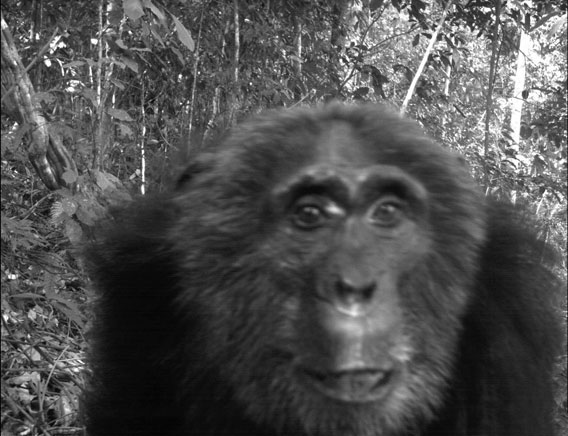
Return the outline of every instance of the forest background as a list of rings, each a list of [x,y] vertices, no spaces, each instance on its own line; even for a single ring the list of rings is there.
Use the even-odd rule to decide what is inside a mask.
[[[165,190],[177,168],[241,120],[268,108],[318,104],[332,100],[382,102],[419,121],[427,132],[445,146],[461,153],[482,187],[489,194],[525,205],[538,217],[543,236],[562,252],[561,274],[566,278],[567,62],[566,1],[368,0],[228,0],[3,0],[2,5],[1,227],[2,341],[2,436],[82,434],[78,400],[84,380],[84,355],[92,295],[79,253],[109,205],[120,205],[136,195]],[[568,434],[566,391],[566,355],[559,359],[555,376],[558,434]],[[566,300],[558,308],[566,319]]]

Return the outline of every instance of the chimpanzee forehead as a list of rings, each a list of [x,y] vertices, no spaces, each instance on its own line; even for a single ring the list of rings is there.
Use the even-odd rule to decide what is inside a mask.
[[[356,134],[352,125],[344,121],[338,121],[328,124],[328,129],[322,131],[316,141],[315,148],[315,160],[321,164],[331,166],[345,167],[346,166],[359,168],[374,165],[373,156],[369,153],[369,149]]]
[[[217,167],[227,177],[235,171],[234,179],[251,182],[250,174],[254,174],[259,186],[270,186],[295,176],[303,169],[316,166],[359,171],[378,165],[389,165],[402,168],[420,179],[420,173],[435,173],[455,167],[454,157],[444,149],[430,140],[416,123],[403,119],[391,112],[379,107],[357,107],[332,106],[314,110],[290,110],[282,112],[278,117],[268,115],[244,124],[235,131],[221,149]],[[249,170],[243,172],[242,167]]]
[[[443,149],[432,142],[417,130],[415,125],[407,122],[401,124],[409,129],[405,131],[400,130],[400,125],[393,123],[380,124],[380,120],[372,126],[359,126],[351,120],[334,119],[325,124],[315,137],[311,157],[314,163],[335,167],[351,168],[360,170],[380,164],[391,165],[406,167],[411,160],[429,161],[424,159],[424,155],[440,154],[448,155]],[[396,124],[394,129],[392,124]]]

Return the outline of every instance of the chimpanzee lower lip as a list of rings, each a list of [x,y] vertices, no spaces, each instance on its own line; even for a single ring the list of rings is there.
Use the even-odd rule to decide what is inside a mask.
[[[330,398],[344,402],[363,403],[376,401],[386,396],[391,389],[395,371],[373,368],[343,371],[328,371],[316,370],[309,368],[300,368],[300,376],[310,387]]]

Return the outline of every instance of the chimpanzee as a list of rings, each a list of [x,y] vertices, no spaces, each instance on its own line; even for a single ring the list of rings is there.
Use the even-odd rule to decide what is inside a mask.
[[[188,166],[171,192],[139,200],[115,215],[99,242],[87,252],[92,275],[100,292],[90,356],[92,378],[85,401],[88,435],[149,435],[460,436],[552,436],[551,369],[563,337],[553,308],[560,280],[553,274],[554,254],[537,236],[525,214],[483,196],[458,157],[426,137],[418,126],[379,106],[337,104],[271,112],[241,125],[218,144],[201,153]]]

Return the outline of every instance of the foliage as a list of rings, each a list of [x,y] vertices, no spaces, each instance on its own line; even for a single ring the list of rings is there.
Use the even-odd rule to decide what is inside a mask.
[[[109,205],[125,203],[135,191],[162,190],[171,178],[165,168],[182,166],[195,152],[214,143],[217,136],[248,115],[266,108],[319,103],[333,99],[352,101],[379,101],[400,108],[444,6],[438,2],[412,1],[329,2],[234,0],[163,1],[159,0],[40,1],[40,2],[3,1],[2,10],[47,120],[72,154],[79,170],[76,190],[45,191],[30,167],[22,141],[29,126],[16,124],[4,99],[6,88],[3,80],[2,149],[2,285],[3,319],[3,370],[8,369],[9,391],[2,394],[12,416],[22,420],[37,433],[52,425],[58,404],[74,404],[68,411],[76,411],[76,386],[81,384],[74,366],[64,384],[54,377],[64,360],[81,357],[87,290],[78,252]],[[528,204],[538,215],[548,236],[565,255],[567,141],[566,120],[566,2],[507,2],[501,17],[501,33],[494,35],[495,10],[490,2],[454,2],[409,105],[410,116],[419,120],[430,134],[464,156],[474,175],[491,194]],[[529,58],[520,143],[515,144],[508,129],[519,29],[529,30],[533,46]],[[489,129],[491,141],[488,150],[482,149],[491,44],[496,37],[500,44]],[[558,414],[562,431],[568,430],[568,417]],[[24,351],[38,349],[40,359]],[[565,386],[558,401],[565,404]]]
[[[8,162],[3,160],[1,235],[2,265],[2,332],[3,414],[8,412],[13,418],[3,424],[2,435],[23,434],[34,426],[46,430],[76,427],[78,399],[83,383],[82,371],[83,367],[84,340],[82,332],[87,324],[84,310],[87,294],[64,228],[51,223],[49,204],[54,200],[54,194],[46,194],[46,188],[38,189],[31,176],[17,160]],[[2,156],[11,155],[3,149]],[[3,148],[7,141],[2,141]]]

